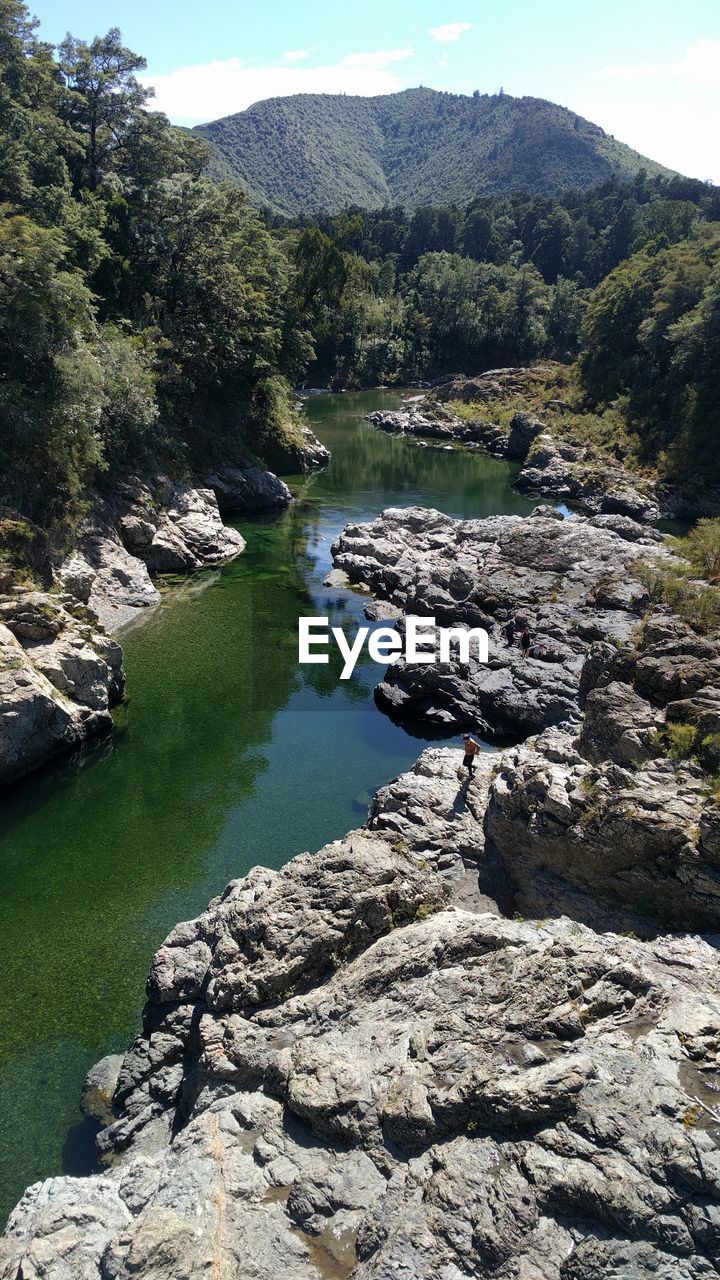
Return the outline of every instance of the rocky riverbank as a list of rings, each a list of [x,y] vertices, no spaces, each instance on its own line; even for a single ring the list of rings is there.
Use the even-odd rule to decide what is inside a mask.
[[[622,517],[567,518],[539,507],[531,516],[460,522],[426,509],[388,510],[370,525],[348,526],[334,547],[336,563],[352,583],[362,583],[396,612],[401,630],[406,612],[434,617],[443,626],[482,626],[490,633],[489,662],[408,665],[402,658],[388,668],[376,691],[378,704],[396,718],[469,729],[490,738],[531,739],[503,755],[489,795],[486,829],[502,870],[505,909],[544,915],[567,913],[594,925],[635,928],[639,917],[676,928],[717,928],[720,923],[720,811],[715,793],[720,762],[720,661],[715,640],[700,635],[666,608],[652,608],[639,559],[661,566],[674,560],[652,532]],[[508,644],[503,630],[508,617],[531,629],[530,657]]]
[[[448,380],[424,395],[408,397],[402,409],[394,412],[380,411],[369,415],[369,422],[388,433],[414,435],[420,442],[430,439],[471,449],[483,448],[495,456],[508,458],[521,463],[517,484],[521,490],[554,498],[591,514],[618,514],[649,522],[686,513],[678,496],[658,489],[651,480],[628,469],[620,459],[572,431],[559,433],[549,420],[570,413],[570,407],[561,398],[547,401],[548,416],[519,408],[506,423],[497,421],[498,404],[511,405],[515,401],[522,402],[529,389],[544,373],[550,379],[553,370],[533,369],[497,369],[472,378]],[[470,405],[473,413],[460,417],[447,406]]]
[[[415,507],[346,529],[333,550],[340,571],[371,589],[375,615],[433,614],[442,625],[484,625],[491,633],[490,664],[388,668],[379,698],[396,713],[525,738],[521,745],[480,755],[468,780],[457,748],[428,748],[410,770],[376,793],[366,826],[275,871],[258,866],[167,937],[150,969],[142,1031],[126,1053],[102,1061],[87,1077],[83,1107],[103,1125],[97,1140],[104,1170],[86,1179],[56,1178],[29,1188],[12,1215],[0,1248],[0,1280],[45,1276],[47,1280],[175,1280],[203,1275],[317,1280],[419,1278],[706,1280],[720,1274],[720,961],[720,812],[711,777],[720,762],[720,662],[714,645],[664,608],[651,609],[639,558],[662,566],[673,561],[655,531],[618,515],[562,518],[546,507],[529,516],[462,521]],[[531,625],[536,654],[525,660],[502,634],[509,616]]]
[[[175,483],[164,477],[121,476],[102,492],[89,496],[90,510],[80,529],[74,551],[59,563],[44,544],[43,557],[34,567],[49,589],[40,591],[12,585],[0,599],[0,784],[12,782],[63,751],[70,751],[113,729],[109,709],[123,697],[122,647],[109,636],[159,603],[161,596],[154,579],[159,574],[185,575],[235,559],[246,547],[241,534],[223,523],[223,517],[283,509],[293,500],[289,487],[275,475],[255,465],[220,468],[195,485]],[[326,464],[330,454],[307,428],[303,428],[302,449],[294,464],[306,469]]]
[[[110,633],[133,619],[142,611],[158,603],[161,596],[150,575],[192,573],[198,569],[227,562],[243,552],[246,542],[236,530],[224,526],[214,491],[210,488],[174,484],[162,478],[152,481],[129,476],[117,482],[110,493],[98,495],[80,533],[76,549],[55,571],[56,580],[96,614],[102,626]]]
[[[278,872],[258,868],[226,889],[197,920],[177,926],[160,949],[151,968],[143,1031],[123,1057],[109,1060],[91,1075],[85,1101],[108,1124],[98,1139],[108,1167],[87,1179],[57,1178],[30,1188],[11,1217],[0,1251],[0,1278],[43,1275],[50,1280],[168,1280],[199,1276],[326,1278],[542,1276],[544,1280],[598,1280],[605,1276],[699,1280],[718,1275],[720,1194],[716,1081],[720,1040],[720,973],[716,948],[698,937],[661,937],[646,943],[567,920],[505,920],[476,884],[485,859],[483,821],[488,790],[497,784],[498,757],[486,756],[469,787],[457,782],[458,750],[425,751],[412,771],[378,793],[368,825],[313,855],[300,855]]]
[[[71,595],[19,590],[0,601],[0,783],[13,782],[59,753],[76,749],[91,739],[112,731],[110,707],[121,699],[125,682],[120,645],[101,631],[94,616]]]
[[[640,558],[661,563],[671,558],[657,533],[621,516],[575,517],[565,519],[549,507],[538,507],[530,517],[506,516],[460,521],[426,508],[389,509],[370,524],[348,526],[333,547],[335,562],[352,583],[361,583],[401,614],[433,615],[440,626],[483,626],[490,636],[490,662],[481,665],[472,656],[468,665],[409,665],[402,659],[388,669],[376,692],[379,704],[397,718],[472,729],[494,738],[521,737],[578,716],[581,672],[591,645],[600,639],[617,645],[627,641],[648,602],[648,592],[634,569]],[[529,627],[533,638],[532,656],[525,660],[517,644],[508,646],[504,631],[508,619]]]

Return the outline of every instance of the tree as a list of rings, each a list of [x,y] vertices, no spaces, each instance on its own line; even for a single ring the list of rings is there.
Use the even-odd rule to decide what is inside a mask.
[[[72,129],[59,118],[57,108],[63,90],[50,46],[36,39],[37,22],[30,19],[27,7],[18,0],[0,0],[0,188],[3,200],[33,215],[47,225],[62,221],[66,213],[69,188],[67,161],[79,154],[78,142]]]
[[[90,44],[68,35],[59,47],[60,67],[67,90],[61,114],[85,140],[84,166],[78,185],[85,179],[91,190],[95,190],[102,175],[109,169],[116,154],[127,146],[140,125],[139,112],[151,94],[136,78],[134,73],[147,67],[145,59],[123,46],[119,29],[112,27],[105,36],[95,38]]]
[[[547,316],[546,327],[553,355],[560,359],[564,359],[577,353],[579,348],[582,322],[586,306],[586,298],[584,293],[575,282],[562,278],[554,284]]]

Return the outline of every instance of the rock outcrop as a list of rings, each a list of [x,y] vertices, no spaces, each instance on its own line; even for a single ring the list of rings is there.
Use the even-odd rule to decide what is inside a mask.
[[[272,511],[281,510],[289,505],[293,496],[287,485],[274,474],[256,465],[242,468],[226,467],[206,477],[204,483],[215,495],[221,516],[252,514],[262,511]]]
[[[508,456],[522,458],[523,464],[517,482],[519,489],[552,497],[592,513],[619,514],[640,521],[656,522],[661,514],[658,496],[651,483],[634,474],[592,445],[579,439],[557,439],[537,418],[532,421],[534,431],[524,452],[518,446],[518,452]],[[511,422],[510,441],[518,437],[517,419],[526,419],[532,415],[516,414]]]
[[[696,635],[676,617],[658,611],[648,619],[635,643],[617,648],[599,643],[589,652],[581,682],[581,700],[586,712],[579,733],[548,731],[533,741],[504,754],[490,791],[485,830],[513,887],[512,905],[527,913],[565,912],[594,923],[626,915],[626,926],[642,930],[640,919],[675,928],[720,928],[720,808],[709,784],[708,771],[716,770],[720,664],[715,645]],[[673,727],[688,726],[691,734],[680,753],[674,748]]]
[[[490,662],[481,665],[472,655],[469,663],[408,665],[402,658],[388,669],[376,692],[381,707],[400,719],[422,718],[439,725],[470,727],[496,738],[521,737],[578,715],[582,666],[593,642],[602,639],[618,645],[627,640],[648,600],[647,592],[633,572],[637,559],[667,557],[659,535],[624,517],[563,518],[548,508],[540,507],[528,518],[504,516],[462,521],[423,508],[389,509],[370,524],[348,526],[333,547],[335,563],[353,583],[364,583],[376,596],[404,612],[434,618],[439,626],[483,626],[490,634]],[[517,644],[508,646],[503,630],[508,619],[529,627],[534,644],[527,661]]]
[[[298,457],[298,469],[304,473],[327,466],[331,459],[331,452],[306,425],[301,424],[301,446]]]
[[[0,783],[13,782],[60,752],[78,748],[91,739],[110,731],[113,723],[108,709],[122,697],[124,682],[121,646],[98,630],[95,619],[70,596],[60,596],[36,591],[16,590],[0,602]]]
[[[289,475],[309,472],[326,466],[331,458],[330,452],[304,422],[300,421],[296,440],[286,442],[280,441],[266,442],[265,451],[267,464],[280,473]],[[302,402],[298,402],[298,408],[302,409]]]
[[[74,549],[61,564],[53,563],[44,536],[34,538],[45,550],[44,574],[60,595],[13,591],[0,601],[0,782],[13,781],[60,751],[69,751],[113,727],[108,708],[121,697],[123,683],[121,647],[102,632],[113,633],[160,602],[161,596],[152,575],[185,575],[232,560],[246,548],[240,532],[223,524],[222,516],[282,509],[293,499],[289,488],[278,477],[254,464],[222,468],[207,476],[201,486],[170,482],[167,478],[119,477],[102,494],[96,493]],[[331,456],[308,428],[304,428],[291,466],[303,469],[324,465]]]
[[[455,905],[469,857],[483,853],[481,818],[489,770],[462,787],[456,779],[459,751],[426,751],[413,771],[379,793],[368,827],[274,872],[260,868],[230,885],[200,918],[175,928],[154,959],[142,1032],[124,1057],[113,1096],[115,1119],[100,1137],[109,1167],[87,1179],[56,1178],[29,1188],[11,1217],[0,1250],[1,1280],[43,1275],[48,1280],[174,1280],[203,1276],[381,1279],[385,1277],[587,1280],[610,1276],[673,1280],[708,1280],[720,1270],[720,1166],[716,1093],[720,1043],[720,971],[716,948],[696,937],[647,942],[591,930],[567,919],[539,922],[502,919],[479,900]],[[96,1089],[114,1076],[114,1064],[99,1073]]]
[[[367,416],[372,425],[391,433],[438,439],[471,449],[482,448],[494,455],[522,463],[517,482],[519,489],[556,499],[589,514],[621,514],[640,521],[655,522],[663,515],[676,514],[677,499],[668,494],[659,495],[651,481],[628,470],[619,458],[570,433],[557,433],[537,415],[524,409],[514,413],[507,427],[493,420],[499,397],[504,403],[523,398],[530,386],[553,372],[539,368],[496,369],[472,378],[455,378],[444,382],[426,394],[407,397],[400,411],[378,411]],[[447,408],[448,402],[477,406],[476,417],[459,417]],[[570,412],[569,406],[556,399],[547,405],[557,413]]]
[[[244,551],[245,541],[236,530],[224,526],[213,489],[176,484],[161,478],[151,484],[135,477],[117,481],[112,491],[97,500],[82,529],[77,548],[58,569],[56,577],[62,586],[91,608],[107,631],[114,631],[160,601],[160,595],[150,574],[186,574],[231,560]]]

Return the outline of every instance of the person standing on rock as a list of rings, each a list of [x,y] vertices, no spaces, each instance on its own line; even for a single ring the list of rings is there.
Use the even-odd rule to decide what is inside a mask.
[[[531,636],[528,628],[524,626],[520,640],[524,660],[528,658],[531,645]]]
[[[463,765],[468,771],[469,777],[472,777],[474,773],[474,757],[481,749],[479,743],[469,735],[463,735],[464,751]]]
[[[514,622],[511,618],[505,626],[504,631],[508,647],[513,647],[515,639],[515,626]]]

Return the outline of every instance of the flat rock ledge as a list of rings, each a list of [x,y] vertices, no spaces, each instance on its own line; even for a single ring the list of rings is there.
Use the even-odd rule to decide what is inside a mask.
[[[649,599],[633,568],[640,558],[654,560],[669,557],[657,533],[623,516],[563,517],[548,507],[538,507],[530,517],[504,516],[462,521],[426,508],[388,509],[372,523],[348,526],[333,546],[334,563],[352,583],[364,584],[378,598],[405,614],[434,617],[439,626],[484,626],[490,637],[490,663],[481,665],[472,657],[468,664],[409,665],[402,659],[388,668],[375,693],[380,706],[400,721],[422,720],[441,726],[473,729],[492,739],[521,738],[578,716],[581,669],[592,644],[599,639],[617,646],[627,641]],[[533,638],[532,656],[525,661],[518,645],[508,646],[503,629],[509,619],[529,627]]]
[[[597,932],[574,920],[505,920],[471,886],[484,859],[483,813],[500,757],[484,755],[470,784],[458,782],[459,751],[431,748],[408,773],[378,793],[367,827],[274,871],[258,867],[225,890],[199,918],[174,928],[152,963],[142,1032],[119,1063],[111,1060],[93,1071],[86,1093],[91,1109],[111,1105],[115,1119],[100,1135],[106,1170],[86,1179],[54,1178],[30,1187],[13,1213],[0,1246],[1,1280],[177,1280],[199,1277],[384,1280],[489,1277],[499,1280],[597,1280],[610,1276],[646,1280],[707,1280],[720,1274],[720,1161],[716,1088],[720,1046],[720,970],[717,947],[697,936],[637,938]]]
[[[13,782],[59,753],[81,747],[88,741],[112,730],[109,708],[121,699],[125,681],[120,644],[102,633],[94,616],[71,596],[17,589],[0,601],[0,784]]]

